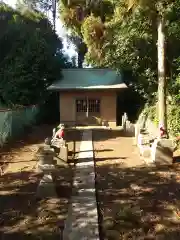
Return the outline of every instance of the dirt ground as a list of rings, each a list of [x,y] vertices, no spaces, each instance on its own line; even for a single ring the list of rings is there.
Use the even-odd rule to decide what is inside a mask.
[[[139,156],[138,151],[133,144],[133,138],[123,136],[121,131],[96,130],[93,134],[95,152],[96,174],[96,182],[100,229],[101,240],[143,240],[147,239],[168,240],[180,240],[180,166],[178,162],[171,167],[150,168],[146,166]]]
[[[71,195],[71,188],[73,173],[73,165],[62,163],[62,166],[59,166],[58,175],[55,180],[56,182],[56,189],[58,198],[52,199],[36,199],[36,192],[37,186],[42,176],[42,174],[37,171],[37,159],[35,158],[35,154],[38,148],[44,141],[46,137],[51,136],[53,127],[45,125],[44,126],[34,127],[22,140],[18,141],[10,147],[6,147],[1,151],[0,156],[1,175],[0,180],[0,239],[10,240],[15,238],[19,239],[61,239],[60,236],[62,232],[67,214],[68,202]],[[75,130],[68,130],[67,141],[70,152],[70,157],[71,163],[76,158],[79,151],[79,144],[81,137],[79,132]]]

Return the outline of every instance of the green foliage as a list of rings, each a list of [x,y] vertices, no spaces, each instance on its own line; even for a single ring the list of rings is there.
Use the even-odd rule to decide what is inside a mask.
[[[180,109],[178,105],[172,104],[168,104],[167,106],[168,124],[168,130],[170,135],[175,137],[176,136],[180,136],[180,127],[179,123],[180,115]],[[148,116],[149,119],[157,126],[158,126],[157,106],[158,105],[146,105],[146,106],[143,111],[143,114]]]
[[[81,40],[82,45],[77,45],[78,59],[81,63],[77,65],[82,65],[82,61],[84,60],[84,56],[86,53],[89,54],[89,52],[87,52],[86,40],[88,41],[88,39],[84,39],[85,38],[83,37],[88,38],[88,31],[91,29],[89,28],[93,29],[87,24],[92,20],[97,23],[98,21],[101,22],[110,21],[113,15],[114,11],[114,6],[113,8],[114,1],[112,0],[95,1],[79,0],[72,0],[70,1],[66,0],[63,0],[59,1],[59,10],[61,18],[61,19],[66,27],[70,30],[73,37],[79,37]],[[97,53],[91,51],[91,55],[95,54],[95,57]],[[93,50],[93,46],[88,45],[88,49],[90,49],[90,46]],[[98,56],[100,56],[100,52],[98,52]],[[92,31],[89,33],[93,35]],[[87,25],[88,29],[87,31],[86,27]]]
[[[118,9],[116,12],[115,20],[105,24],[104,29],[104,37],[101,42],[94,39],[88,41],[88,48],[89,52],[86,58],[89,64],[94,65],[95,62],[100,63],[100,66],[104,66],[117,69],[131,72],[132,78],[127,80],[129,80],[128,84],[133,84],[134,88],[142,94],[147,98],[153,98],[153,93],[157,86],[156,77],[156,63],[157,61],[156,44],[152,36],[153,31],[152,27],[151,22],[147,20],[146,15],[146,10],[139,9],[134,15],[124,19],[120,19],[117,22]],[[96,55],[91,53],[89,49],[94,49],[95,43],[99,43],[96,46],[96,52],[102,52],[103,54]],[[143,23],[140,26],[139,22]],[[90,33],[88,37],[91,37]],[[133,79],[133,82],[129,81]]]
[[[44,102],[48,94],[46,90],[47,86],[55,80],[60,78],[60,68],[65,67],[68,62],[62,54],[62,43],[52,29],[51,25],[45,17],[40,13],[27,10],[21,13],[10,8],[4,4],[0,4],[0,26],[1,24],[0,43],[1,50],[0,57],[0,96],[2,101],[9,106],[35,104],[39,102]]]
[[[92,15],[87,18],[86,19],[83,24],[81,29],[84,41],[85,42],[88,47],[89,45],[88,52],[90,52],[92,54],[97,54],[97,58],[98,58],[98,54],[102,55],[101,47],[104,40],[104,36],[105,32],[104,29],[104,25],[99,17],[97,18]]]
[[[145,108],[145,112],[148,114],[148,118],[154,122],[155,124],[157,121],[157,106],[155,105],[153,106],[148,106]]]
[[[123,72],[125,81],[129,85],[145,99],[148,105],[152,105],[156,99],[157,91],[157,21],[159,16],[163,15],[166,20],[165,32],[166,34],[166,71],[168,86],[168,98],[170,109],[178,108],[180,104],[180,70],[179,72],[180,61],[180,0],[160,0],[156,1],[138,0],[127,1],[123,0],[119,0],[109,1],[112,10],[108,13],[107,8],[103,11],[94,11],[103,8],[99,5],[90,7],[87,12],[86,0],[78,1],[72,1],[70,6],[67,5],[67,1],[63,1],[62,13],[66,13],[67,19],[63,18],[67,27],[81,37],[86,44],[88,50],[85,57],[86,64],[98,67],[108,67]],[[149,115],[158,124],[155,107],[151,107]],[[174,128],[176,133],[179,126],[175,125],[176,120],[172,121],[171,117],[169,121],[170,129]],[[82,17],[78,19],[77,5],[81,9]],[[173,117],[173,110],[169,110],[168,116]],[[73,14],[69,13],[74,10]],[[102,0],[101,3],[106,2]]]
[[[136,1],[130,1],[136,7],[132,14],[127,11],[127,1],[108,1],[108,8],[105,7],[107,1],[92,1],[96,5],[87,6],[85,0],[81,1],[71,1],[69,6],[67,1],[60,1],[60,11],[62,14],[63,21],[68,28],[80,36],[86,44],[88,51],[85,57],[86,63],[98,67],[107,67],[131,73],[131,77],[127,83],[132,84],[137,91],[150,103],[154,98],[157,87],[157,14],[156,10],[165,14],[169,24],[167,28],[168,39],[167,44],[167,73],[170,74],[170,71],[177,68],[177,64],[172,64],[177,51],[174,47],[173,43],[176,41],[178,50],[180,33],[178,29],[180,24],[176,23],[175,19],[178,19],[178,6],[180,5],[179,1],[175,2],[171,0],[163,1]],[[77,9],[81,8],[82,18],[78,18],[78,13]],[[102,17],[102,12],[97,10],[102,8],[101,3],[104,9]],[[65,14],[67,18],[63,18],[64,14]]]
[[[171,135],[176,136],[180,136],[180,126],[179,122],[180,118],[180,107],[177,105],[169,105],[167,110],[168,116],[168,125],[169,133],[170,131]]]
[[[60,15],[63,22],[67,28],[71,29],[72,33],[76,35],[81,36],[81,30],[80,32],[81,26],[81,21],[78,17],[78,8],[73,7],[75,8],[70,7],[66,4],[63,4],[63,0],[62,3],[60,0],[59,10],[60,8]]]

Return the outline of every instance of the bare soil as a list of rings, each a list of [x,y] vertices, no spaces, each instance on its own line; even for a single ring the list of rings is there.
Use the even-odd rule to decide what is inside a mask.
[[[45,138],[52,135],[53,126],[44,125],[33,128],[25,137],[8,147],[8,145],[1,150],[0,157],[1,174],[0,181],[0,239],[10,240],[16,237],[18,240],[23,239],[61,239],[62,232],[64,227],[64,222],[67,216],[68,202],[71,195],[71,189],[73,173],[73,164],[71,164],[64,163],[59,167],[58,174],[56,177],[56,191],[59,198],[49,199],[36,199],[36,190],[39,182],[42,176],[43,175],[36,170],[37,160],[35,154],[39,146],[43,143]],[[80,133],[76,130],[68,130],[67,139],[67,143],[71,153],[70,159],[72,163],[75,159],[79,151],[79,144],[81,137]]]
[[[178,162],[169,167],[147,167],[139,156],[138,150],[133,144],[133,138],[125,136],[121,131],[105,130],[96,130],[93,134],[95,153],[96,175],[96,182],[101,239],[114,240],[143,240],[147,239],[170,240],[176,240],[180,239],[180,166]],[[176,152],[176,160],[179,159],[178,152]]]

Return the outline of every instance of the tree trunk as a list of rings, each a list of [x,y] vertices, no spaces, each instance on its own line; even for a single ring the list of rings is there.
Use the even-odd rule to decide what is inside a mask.
[[[52,1],[53,11],[53,23],[54,31],[56,31],[56,0],[54,0]]]
[[[165,59],[165,42],[164,23],[164,18],[162,17],[163,18],[159,18],[158,25],[158,113],[159,127],[163,127],[167,132],[167,124],[166,105],[166,86]]]
[[[78,68],[82,68],[83,66],[83,60],[80,52],[78,52]]]

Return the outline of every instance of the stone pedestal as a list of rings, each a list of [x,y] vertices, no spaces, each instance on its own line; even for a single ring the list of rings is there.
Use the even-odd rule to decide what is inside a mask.
[[[173,155],[174,147],[173,140],[169,139],[156,139],[152,145],[151,150],[151,156],[152,162],[153,162],[157,165],[171,165],[173,162]]]
[[[122,128],[124,125],[124,114],[122,117]]]
[[[45,174],[50,174],[56,170],[55,164],[54,163],[54,159],[55,153],[54,151],[50,146],[46,145],[45,146],[41,146],[38,150],[36,154],[38,160],[37,169],[39,171],[44,173]]]
[[[126,130],[126,126],[128,118],[126,113],[124,113],[122,117],[122,127],[125,132]]]
[[[57,198],[57,195],[55,185],[51,174],[45,174],[41,180],[37,188],[36,195],[37,198]]]
[[[54,153],[53,149],[49,148],[51,147],[47,145],[45,146],[43,146],[39,147],[38,151],[37,151],[36,155],[38,159],[38,163],[41,165],[47,164],[51,164],[49,165],[53,164]]]

